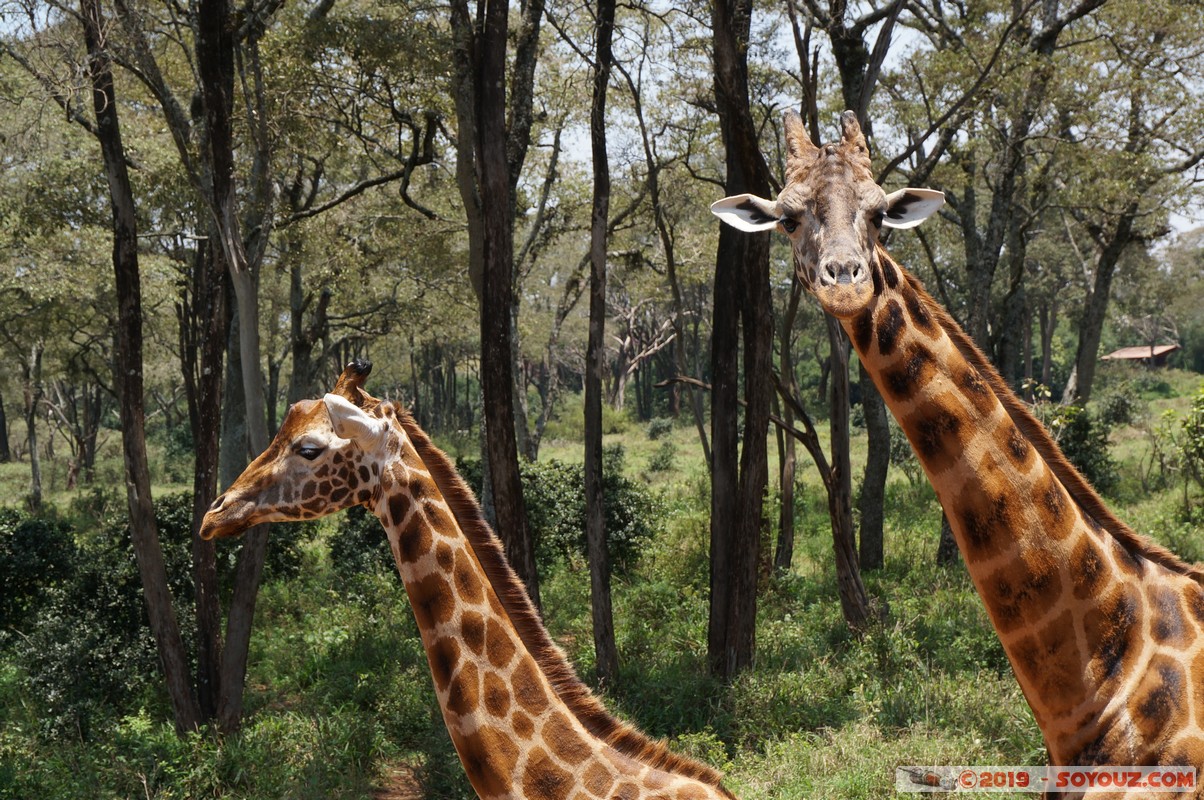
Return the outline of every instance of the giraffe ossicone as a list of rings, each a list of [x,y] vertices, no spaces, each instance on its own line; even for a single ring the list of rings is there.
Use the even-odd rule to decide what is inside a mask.
[[[322,398],[293,404],[271,444],[214,503],[202,522],[202,538],[233,536],[258,523],[317,518],[357,504],[369,508],[383,524],[422,637],[444,721],[473,788],[481,798],[529,798],[533,800],[584,800],[608,798],[659,798],[663,800],[731,800],[714,769],[677,755],[612,716],[579,680],[561,650],[551,640],[469,490],[448,459],[400,406],[370,396],[361,388],[371,369],[367,361],[348,364],[333,391]]]
[[[887,195],[874,181],[867,147],[854,112],[841,114],[841,140],[820,147],[811,142],[797,113],[786,115],[787,183],[775,200],[743,196],[724,199],[713,207],[718,217],[743,230],[776,229],[790,237],[797,277],[827,312],[836,316],[913,447],[946,512],[960,550],[1046,742],[1053,765],[1204,766],[1204,573],[1136,533],[1116,518],[960,327],[887,252],[878,239],[880,227],[914,225],[940,208],[940,198],[926,190],[907,189]]]

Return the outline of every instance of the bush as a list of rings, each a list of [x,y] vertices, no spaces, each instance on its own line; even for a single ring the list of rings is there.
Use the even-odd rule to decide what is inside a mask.
[[[520,470],[527,513],[535,543],[538,566],[542,571],[559,558],[585,557],[587,552],[583,465],[552,460],[534,462],[520,461]],[[659,502],[645,486],[622,475],[626,455],[620,444],[604,447],[602,477],[606,534],[612,569],[621,570],[633,565],[644,545],[658,530],[653,520],[659,518]],[[456,470],[479,496],[482,479],[480,460],[457,459]]]
[[[1098,401],[1098,415],[1100,422],[1109,427],[1132,424],[1140,412],[1140,403],[1136,400],[1131,388],[1123,384],[1114,390],[1103,395]]]
[[[675,424],[671,418],[659,417],[651,420],[648,424],[646,429],[649,440],[656,440],[671,433]]]
[[[650,458],[647,469],[652,473],[660,473],[667,472],[673,469],[675,465],[676,449],[672,442],[663,442],[656,450]]]
[[[70,577],[74,569],[77,552],[71,527],[64,521],[49,517],[31,517],[12,509],[0,509],[0,586],[5,587],[0,594],[0,630],[22,630],[45,601],[49,590]]]
[[[337,531],[330,539],[330,556],[333,570],[344,579],[363,574],[386,574],[394,570],[394,559],[383,528],[378,518],[361,506],[354,506],[342,517]]]
[[[145,702],[160,688],[157,651],[149,627],[140,576],[124,509],[111,514],[92,531],[80,534],[79,552],[69,578],[44,585],[45,601],[38,610],[27,636],[19,641],[16,652],[26,670],[30,696],[43,698],[43,723],[51,733],[71,731],[86,738],[96,720],[142,696]],[[186,647],[191,647],[193,608],[195,589],[191,570],[192,498],[189,493],[176,493],[156,499],[155,511],[167,576]],[[264,568],[264,578],[294,576],[301,567],[301,540],[314,534],[313,523],[275,527]],[[219,585],[228,590],[233,584],[237,547],[218,549]]]
[[[524,494],[536,545],[537,559],[544,570],[556,558],[585,557],[587,552],[583,465],[551,461],[522,464]],[[621,446],[604,451],[602,483],[607,544],[612,568],[623,570],[634,563],[642,546],[654,533],[653,519],[656,513],[656,503],[647,489],[622,475],[623,457]]]
[[[1109,493],[1119,483],[1119,473],[1115,462],[1108,451],[1109,426],[1081,406],[1042,404],[1038,406],[1038,415],[1069,460],[1100,493]]]

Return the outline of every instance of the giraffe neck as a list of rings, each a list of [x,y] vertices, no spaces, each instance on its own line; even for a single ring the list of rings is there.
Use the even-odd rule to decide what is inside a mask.
[[[393,433],[389,451],[401,454],[401,442],[407,437],[415,446],[385,468],[375,509],[384,526],[419,627],[445,723],[471,783],[481,798],[522,797],[537,800],[616,797],[729,798],[714,770],[676,756],[610,716],[577,678],[540,623],[518,581],[503,559],[500,545],[481,519],[475,501],[448,461],[408,416],[391,406],[385,412],[405,433]]]
[[[1188,702],[1200,704],[1204,716],[1204,697],[1187,697],[1189,685],[1199,686],[1204,674],[1204,656],[1197,665],[1194,654],[1204,645],[1204,599],[1198,572],[1132,532],[1112,516],[960,329],[880,247],[882,287],[874,304],[844,325],[861,359],[912,444],[944,508],[969,571],[1047,743],[1053,763],[1202,763],[1204,741]]]

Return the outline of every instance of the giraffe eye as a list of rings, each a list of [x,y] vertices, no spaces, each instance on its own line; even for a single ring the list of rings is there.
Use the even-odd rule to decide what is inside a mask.
[[[311,461],[315,459],[323,452],[323,448],[306,445],[298,448],[296,452],[303,458]]]
[[[778,221],[787,234],[793,234],[797,229],[799,225],[799,222],[789,217],[783,217]]]
[[[877,228],[881,228],[884,220],[884,212],[878,212],[872,215],[871,220],[872,224]]]

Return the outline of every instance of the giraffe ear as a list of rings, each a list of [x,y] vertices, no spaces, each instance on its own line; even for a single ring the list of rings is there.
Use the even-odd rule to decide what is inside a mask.
[[[902,229],[915,227],[936,212],[944,203],[944,193],[928,189],[904,188],[886,195],[887,208],[883,221],[883,226]]]
[[[775,229],[780,221],[776,202],[748,194],[742,194],[721,199],[712,204],[710,208],[713,214],[726,223],[742,231],[753,232]]]
[[[373,416],[340,395],[329,393],[324,396],[323,400],[329,415],[334,433],[341,438],[354,441],[366,448],[383,438],[387,424],[384,419]]]

